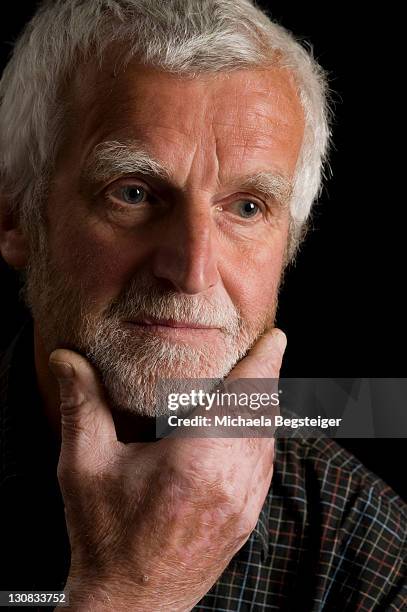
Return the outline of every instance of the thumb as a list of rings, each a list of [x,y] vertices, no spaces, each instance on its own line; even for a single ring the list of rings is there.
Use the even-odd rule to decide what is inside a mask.
[[[109,455],[109,451],[117,440],[115,428],[111,412],[107,403],[104,390],[95,370],[86,359],[77,353],[64,349],[57,349],[51,353],[49,360],[49,368],[58,380],[60,394],[61,426],[62,443],[61,448],[61,459],[75,469],[82,467],[91,467],[95,462],[99,465]]]
[[[231,381],[241,378],[269,378],[278,379],[283,356],[286,347],[287,341],[285,334],[279,328],[273,328],[262,336],[252,347],[245,358],[240,361],[231,371],[226,380]]]

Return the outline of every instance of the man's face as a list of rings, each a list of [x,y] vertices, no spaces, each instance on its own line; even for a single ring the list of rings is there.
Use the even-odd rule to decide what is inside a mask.
[[[63,346],[84,352],[99,370],[114,409],[154,415],[154,383],[159,378],[197,378],[224,377],[263,332],[273,324],[287,240],[289,219],[287,201],[303,136],[303,112],[288,73],[282,69],[241,71],[188,79],[133,64],[116,76],[113,64],[100,73],[91,65],[81,70],[72,89],[68,118],[46,206],[46,248],[32,248],[27,289],[37,330],[47,351]]]

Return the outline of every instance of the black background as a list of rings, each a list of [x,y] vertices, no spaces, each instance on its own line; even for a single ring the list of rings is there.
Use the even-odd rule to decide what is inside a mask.
[[[398,80],[392,75],[393,58],[392,43],[397,16],[391,10],[391,4],[378,14],[366,3],[321,2],[303,3],[286,0],[260,3],[279,22],[312,44],[315,56],[329,73],[335,116],[333,127],[334,146],[329,157],[333,172],[314,211],[312,229],[294,267],[289,271],[281,296],[277,323],[287,334],[288,344],[281,376],[317,377],[405,377],[405,305],[402,301],[404,278],[404,194],[400,185],[404,176],[395,173],[395,161],[401,123],[396,109],[399,92]],[[398,492],[407,498],[404,473],[406,440],[342,440],[341,442]],[[14,273],[0,260],[1,298],[3,321],[0,332],[0,346],[6,345],[15,332],[21,318],[22,308],[17,301],[17,283]],[[14,39],[35,8],[35,1],[13,3],[3,2],[1,6],[0,59],[2,68],[7,60]]]

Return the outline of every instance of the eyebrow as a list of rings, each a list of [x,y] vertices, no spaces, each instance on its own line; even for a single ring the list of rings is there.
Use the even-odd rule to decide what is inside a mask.
[[[114,176],[137,174],[148,176],[157,179],[171,181],[172,174],[171,169],[152,157],[140,141],[134,140],[124,141],[106,141],[98,144],[92,151],[86,161],[81,174],[82,182],[89,181],[99,182],[110,179]],[[262,171],[250,176],[243,176],[231,181],[237,188],[243,190],[254,190],[267,199],[272,199],[281,207],[287,206],[292,194],[292,182],[279,172],[269,172]]]
[[[288,205],[292,194],[293,188],[292,181],[290,180],[280,173],[276,172],[259,172],[249,177],[242,177],[241,180],[234,181],[241,189],[254,190],[261,194],[267,199],[272,199],[276,201],[280,207],[284,207]]]
[[[108,141],[97,144],[87,159],[80,177],[86,181],[92,180],[96,182],[110,179],[115,175],[122,175],[138,173],[163,179],[170,179],[170,170],[165,166],[155,159],[145,150],[140,142],[132,140],[133,141]]]

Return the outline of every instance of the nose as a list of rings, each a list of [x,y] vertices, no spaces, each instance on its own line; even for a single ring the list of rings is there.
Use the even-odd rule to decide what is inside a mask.
[[[218,258],[214,236],[214,222],[210,205],[206,203],[198,209],[174,210],[172,215],[165,227],[164,234],[160,238],[160,242],[155,251],[153,263],[153,273],[156,278],[169,282],[179,292],[189,294],[195,294],[203,292],[216,285],[219,279],[218,266]]]

